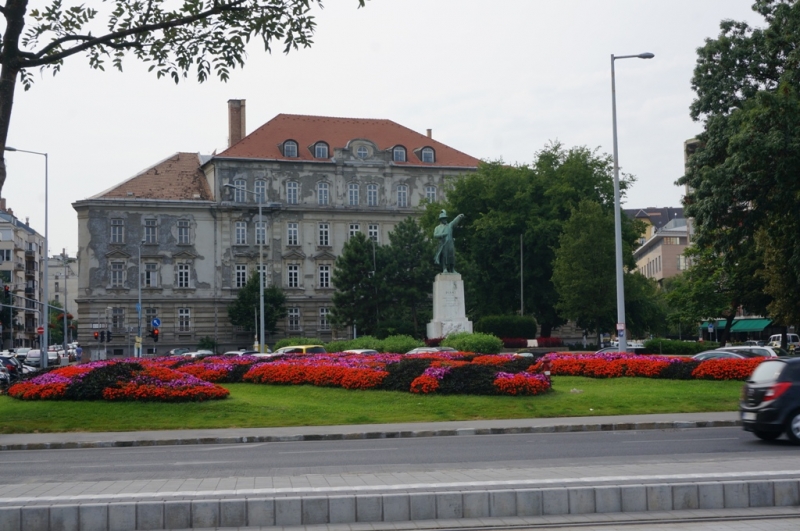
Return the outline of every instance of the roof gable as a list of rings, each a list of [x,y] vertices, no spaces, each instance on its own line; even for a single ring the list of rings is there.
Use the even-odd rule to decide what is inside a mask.
[[[185,200],[205,201],[213,198],[205,176],[201,169],[201,159],[199,154],[179,152],[163,160],[122,183],[96,195],[91,199],[126,199],[131,200],[142,199]]]
[[[334,154],[335,149],[347,148],[351,140],[358,139],[370,140],[381,151],[389,150],[396,146],[406,147],[407,162],[399,164],[451,167],[477,167],[480,160],[394,122],[386,119],[362,119],[284,114],[280,114],[217,156],[222,157],[264,159],[277,159],[295,161],[330,161]],[[310,148],[317,142],[325,142],[330,147],[327,159],[316,159]],[[435,163],[423,163],[414,153],[425,147],[431,147],[435,153]],[[297,157],[284,157],[281,147],[285,140],[297,141]]]

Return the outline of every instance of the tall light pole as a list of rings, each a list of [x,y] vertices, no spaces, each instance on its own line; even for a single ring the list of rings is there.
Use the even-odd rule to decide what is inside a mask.
[[[41,357],[41,364],[42,368],[46,368],[48,364],[48,350],[49,346],[48,335],[49,311],[49,292],[48,288],[49,276],[49,269],[48,232],[48,154],[43,152],[30,151],[6,146],[5,151],[21,152],[43,156],[45,160],[45,222],[44,245],[44,280],[42,323],[43,332],[40,346],[43,353]]]
[[[137,336],[138,340],[136,344],[134,357],[139,358],[143,357],[142,354],[142,290],[141,292],[142,284],[142,269],[141,252],[142,246],[145,242],[144,238],[138,245],[138,291],[137,314]]]
[[[264,279],[263,256],[263,243],[266,238],[266,225],[263,225],[264,231],[263,237],[259,241],[259,318],[260,322],[259,345],[259,353],[264,353],[265,326],[264,313]],[[264,223],[262,213],[263,196],[253,191],[238,187],[229,183],[222,186],[255,195],[258,202],[258,215],[260,223]],[[256,235],[259,233],[256,229]]]
[[[615,60],[631,58],[650,59],[655,55],[651,53],[642,53],[637,55],[611,56],[612,107],[613,129],[614,188],[615,226],[616,281],[617,309],[617,333],[619,341],[618,348],[621,353],[627,351],[627,342],[624,293],[624,270],[622,254],[621,213],[618,148],[617,133],[616,102],[615,81]]]

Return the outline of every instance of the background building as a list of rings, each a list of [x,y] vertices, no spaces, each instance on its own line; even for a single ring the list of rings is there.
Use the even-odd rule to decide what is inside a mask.
[[[136,309],[141,278],[143,328],[157,316],[161,321],[159,351],[178,346],[194,347],[203,336],[216,340],[221,349],[248,347],[253,344],[253,334],[230,326],[226,308],[259,265],[259,248],[263,248],[265,285],[281,286],[287,296],[288,316],[270,342],[287,335],[303,335],[328,340],[333,336],[329,316],[334,288],[331,279],[335,259],[348,238],[360,231],[378,244],[388,243],[388,234],[401,219],[418,214],[422,203],[441,199],[447,178],[475,170],[480,161],[434,140],[430,129],[424,136],[389,120],[338,118],[280,114],[245,137],[245,101],[232,99],[229,103],[229,149],[208,158],[192,153],[177,153],[136,176],[93,197],[73,204],[79,219],[79,280],[77,305],[82,337],[89,338],[93,328],[110,329],[114,338],[108,348],[115,354],[130,354],[131,336],[139,324]],[[258,219],[260,201],[264,218]],[[155,346],[145,341],[145,349]]]
[[[13,324],[13,334],[5,326],[2,336],[4,349],[16,347],[27,347],[38,346],[37,327],[42,324],[41,305],[43,298],[43,254],[44,238],[28,225],[27,219],[24,223],[15,217],[11,208],[6,208],[5,199],[0,199],[0,276],[3,286],[8,286],[10,304],[5,299],[8,295],[2,294],[4,304],[1,309],[4,323],[10,322],[6,316],[10,313]]]

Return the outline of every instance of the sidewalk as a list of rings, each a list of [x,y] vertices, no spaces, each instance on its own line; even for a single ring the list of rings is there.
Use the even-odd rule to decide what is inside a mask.
[[[736,426],[740,424],[738,412],[713,412],[709,413],[692,413],[616,416],[574,417],[411,423],[263,428],[178,430],[126,432],[82,432],[19,434],[0,435],[0,450],[22,450],[199,444],[226,444],[323,440],[444,436],[519,433],[534,433],[688,428]]]

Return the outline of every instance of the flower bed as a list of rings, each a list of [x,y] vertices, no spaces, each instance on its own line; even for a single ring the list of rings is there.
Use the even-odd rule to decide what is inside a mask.
[[[169,367],[176,365],[181,361],[145,360],[130,359],[121,361],[99,361],[81,365],[58,368],[23,382],[15,384],[9,388],[9,395],[16,398],[29,400],[42,399],[95,399],[118,400],[159,401],[195,401],[224,398],[230,394],[226,389],[186,373],[175,370]]]

